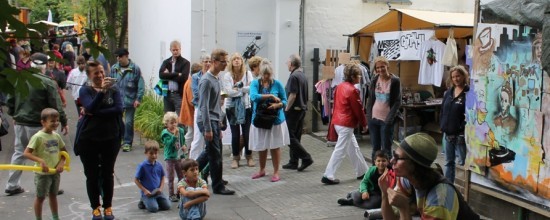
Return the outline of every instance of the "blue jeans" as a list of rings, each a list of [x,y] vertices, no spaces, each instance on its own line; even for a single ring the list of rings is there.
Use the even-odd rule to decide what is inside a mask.
[[[383,121],[378,119],[373,118],[368,121],[368,126],[370,134],[371,142],[373,148],[371,156],[372,162],[374,165],[376,151],[381,150],[387,155],[391,157],[391,149],[394,129],[393,128],[393,124],[389,125]]]
[[[210,168],[210,174],[212,181],[212,188],[214,192],[224,191],[225,187],[222,181],[222,145],[220,136],[219,121],[210,121],[213,135],[213,139],[210,141],[205,140],[205,149],[197,159],[197,161],[199,164],[199,170],[202,170],[208,163]],[[203,136],[205,132],[203,122],[197,122],[198,127]]]
[[[179,214],[181,219],[184,220],[195,220],[202,219],[205,217],[206,213],[206,202],[203,202],[192,206],[188,209],[184,209],[184,204],[189,201],[194,200],[191,198],[181,196],[180,203],[179,205],[180,209]],[[199,187],[195,188],[191,187],[187,187],[186,190],[189,191],[201,190],[202,188]]]
[[[166,196],[162,193],[159,194],[151,197],[143,196],[141,198],[146,208],[149,212],[156,212],[160,210],[168,210],[172,207]]]
[[[455,178],[455,162],[457,156],[458,158],[458,164],[462,166],[465,164],[466,152],[466,147],[464,137],[462,134],[461,136],[455,135],[446,135],[445,141],[446,143],[445,156],[446,154],[446,167],[444,175],[449,181],[453,183]]]
[[[246,156],[251,156],[252,152],[249,148],[249,132],[251,124],[251,117],[252,115],[251,108],[247,108],[245,114],[245,124],[238,124],[232,125],[230,124],[231,133],[232,137],[231,143],[233,156],[236,157],[240,156],[241,149],[240,146],[241,129],[242,129],[242,133],[244,145],[245,153]],[[227,111],[227,116],[228,120],[230,120],[237,117],[231,111]]]
[[[125,128],[123,142],[123,144],[127,144],[132,145],[134,136],[134,122],[135,108],[133,107],[125,107],[124,110],[125,120],[124,118]]]

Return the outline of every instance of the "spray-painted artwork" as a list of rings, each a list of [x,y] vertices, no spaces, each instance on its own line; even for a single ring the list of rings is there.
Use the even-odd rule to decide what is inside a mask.
[[[540,63],[542,36],[539,30],[524,26],[479,23],[472,50],[471,89],[467,94],[466,113],[467,124],[465,129],[468,152],[466,164],[476,175],[472,175],[473,182],[498,190],[523,199],[539,203],[548,208],[550,207],[550,192],[548,184],[544,186],[540,183],[550,183],[550,160],[548,152],[550,141],[544,138],[550,136],[550,119],[550,110],[541,110],[545,108],[550,108],[550,99],[543,89],[549,82],[544,81]]]

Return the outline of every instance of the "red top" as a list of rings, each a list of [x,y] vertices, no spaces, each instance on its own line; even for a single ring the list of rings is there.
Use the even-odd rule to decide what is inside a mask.
[[[348,82],[341,82],[336,88],[334,100],[334,108],[332,116],[332,123],[336,125],[348,127],[355,128],[358,124],[364,127],[367,125],[366,114],[365,116],[363,105],[362,107],[358,89],[354,88],[354,85]]]

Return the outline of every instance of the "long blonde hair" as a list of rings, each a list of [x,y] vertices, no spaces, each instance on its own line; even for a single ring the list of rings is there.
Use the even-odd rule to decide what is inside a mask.
[[[240,81],[244,75],[246,71],[246,67],[245,66],[244,61],[240,53],[236,52],[230,56],[230,58],[226,68],[226,71],[230,72],[234,81]],[[236,59],[241,59],[241,64],[239,67],[233,66],[233,61]],[[234,72],[234,68],[238,68],[238,70]]]

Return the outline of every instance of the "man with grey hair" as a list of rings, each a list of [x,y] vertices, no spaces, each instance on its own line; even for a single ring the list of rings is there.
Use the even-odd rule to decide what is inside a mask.
[[[16,91],[15,95],[9,95],[7,99],[8,114],[14,119],[14,131],[15,135],[14,152],[11,159],[11,165],[24,165],[26,160],[23,153],[29,142],[30,138],[42,128],[41,121],[41,111],[46,108],[51,108],[55,109],[59,112],[62,128],[61,130],[64,135],[68,134],[67,118],[62,105],[61,99],[57,90],[57,86],[56,82],[45,75],[48,58],[45,54],[39,53],[35,53],[31,58],[32,61],[31,66],[40,70],[40,74],[34,74],[42,83],[44,87],[36,87],[30,88],[28,95],[24,97]],[[20,180],[22,171],[18,170],[10,170],[9,176],[5,191],[9,196],[19,194],[26,191],[20,186]],[[61,189],[58,194],[62,193]]]
[[[289,150],[290,158],[288,164],[281,166],[285,169],[297,169],[298,171],[302,171],[308,167],[313,163],[311,156],[301,144],[300,144],[304,120],[307,109],[308,95],[308,83],[305,75],[301,67],[301,58],[296,54],[292,54],[287,61],[288,70],[291,72],[285,88],[287,95],[287,105],[285,109],[285,116],[289,132],[290,140]],[[298,167],[299,159],[302,159],[302,164]]]
[[[197,122],[198,111],[199,89],[199,82],[202,76],[210,69],[211,65],[211,58],[209,54],[205,54],[201,56],[202,70],[192,75],[192,82],[191,86],[193,95],[192,105],[193,104],[195,109],[194,114],[194,122],[193,129],[194,131],[192,141],[190,147],[189,158],[196,160],[204,149],[205,145],[204,138],[198,129]]]
[[[175,40],[170,43],[170,51],[172,55],[171,57],[163,61],[159,70],[159,77],[162,81],[163,85],[168,89],[167,93],[163,100],[164,102],[164,112],[172,111],[178,114],[180,113],[183,90],[184,85],[189,76],[190,68],[190,62],[186,59],[181,56],[181,42]]]

